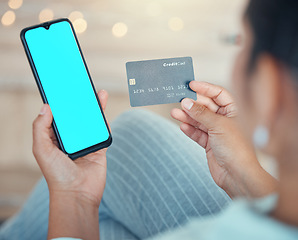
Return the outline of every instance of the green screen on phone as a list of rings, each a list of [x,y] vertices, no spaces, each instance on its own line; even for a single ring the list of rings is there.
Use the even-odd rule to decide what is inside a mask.
[[[50,25],[49,29],[41,27],[34,28],[26,31],[24,36],[42,87],[53,114],[54,120],[65,150],[68,154],[72,154],[103,142],[108,140],[109,133],[93,88],[76,39],[72,29],[70,23],[66,21],[60,21]]]

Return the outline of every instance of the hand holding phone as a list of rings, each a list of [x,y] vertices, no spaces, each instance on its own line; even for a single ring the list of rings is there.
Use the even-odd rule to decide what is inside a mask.
[[[24,29],[21,33],[21,39],[42,98],[45,104],[33,124],[33,153],[43,173],[48,184],[50,196],[50,208],[48,234],[49,239],[65,236],[74,237],[79,237],[83,239],[99,239],[98,207],[102,198],[106,180],[106,148],[111,144],[112,140],[108,124],[104,116],[104,111],[108,97],[107,92],[102,91],[97,95],[71,22],[66,19],[60,19]],[[71,162],[69,158],[77,160]]]
[[[106,152],[107,148],[99,150],[79,158],[74,161],[70,161],[68,156],[59,149],[55,137],[52,127],[52,122],[53,118],[49,104],[44,104],[40,113],[33,123],[33,153],[47,181],[50,193],[53,192],[69,192],[84,193],[88,198],[92,200],[94,204],[99,205],[104,190],[106,175]],[[105,90],[101,90],[98,95],[104,112],[109,94]]]
[[[48,234],[49,239],[65,236],[74,237],[79,237],[83,239],[99,239],[98,208],[104,191],[106,179],[106,148],[79,158],[73,161],[58,148],[53,130],[51,125],[53,117],[49,105],[45,104],[42,109],[40,114],[35,120],[33,126],[33,153],[43,173],[48,184],[50,197],[50,208]],[[106,91],[100,91],[98,95],[104,112],[106,106],[108,95]]]

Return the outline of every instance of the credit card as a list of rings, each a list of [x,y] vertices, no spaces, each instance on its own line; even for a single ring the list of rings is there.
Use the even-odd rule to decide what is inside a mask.
[[[193,62],[191,57],[184,57],[182,58],[175,58],[130,62],[126,63],[127,78],[129,90],[130,104],[133,107],[153,105],[175,103],[182,101],[185,98],[191,98],[196,100],[196,93],[189,88],[189,82],[194,80],[194,75]]]

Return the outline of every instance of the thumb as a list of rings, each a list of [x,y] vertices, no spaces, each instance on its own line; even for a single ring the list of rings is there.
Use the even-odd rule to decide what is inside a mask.
[[[218,125],[218,121],[223,117],[211,111],[206,107],[197,103],[197,102],[191,99],[185,98],[181,103],[183,109],[191,118],[204,125],[207,129],[208,130],[212,129]]]
[[[53,117],[51,111],[51,110],[48,104],[44,104],[37,118],[34,120],[33,125],[33,152],[34,156],[38,159],[47,153],[48,153],[52,150],[54,145],[50,137],[51,123],[52,125]]]

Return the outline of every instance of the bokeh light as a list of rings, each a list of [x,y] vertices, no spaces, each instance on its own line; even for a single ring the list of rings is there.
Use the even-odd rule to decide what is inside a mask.
[[[86,31],[87,27],[87,22],[86,20],[82,18],[79,18],[75,20],[74,19],[73,24],[74,28],[76,32],[76,33],[80,34]]]
[[[128,30],[128,28],[126,24],[122,22],[119,22],[115,24],[114,25],[112,29],[112,32],[115,37],[119,38],[123,37],[127,34]]]
[[[21,7],[23,3],[23,0],[9,0],[8,2],[8,6],[12,9],[17,9]]]
[[[54,16],[54,14],[53,10],[52,10],[48,8],[45,9],[44,9],[40,12],[39,16],[39,20],[40,22],[44,22],[48,21],[53,20]]]
[[[170,19],[168,23],[169,28],[173,31],[181,31],[184,27],[184,23],[182,19],[178,17],[174,17]]]
[[[150,2],[152,3],[148,3],[146,10],[148,15],[152,17],[156,17],[160,15],[161,15],[162,11],[162,7],[160,3],[154,2]]]
[[[10,10],[6,12],[5,12],[1,19],[1,21],[2,25],[6,26],[10,26],[11,25],[15,22],[16,18],[16,16],[14,12]]]
[[[82,13],[83,12],[78,11],[74,11],[70,13],[68,18],[69,18],[70,21],[73,22],[78,19],[83,19],[84,17]]]

